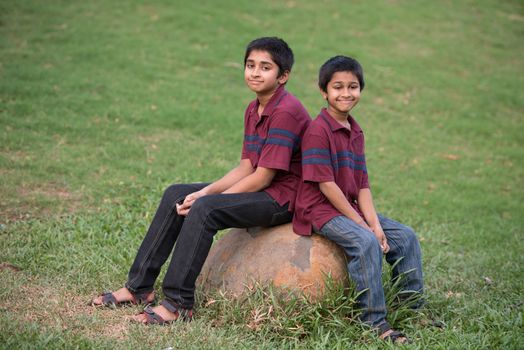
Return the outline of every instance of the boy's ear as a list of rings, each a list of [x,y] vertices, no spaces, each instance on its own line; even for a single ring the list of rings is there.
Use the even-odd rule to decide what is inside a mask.
[[[323,98],[323,99],[327,100],[327,94],[326,92],[321,89],[323,88],[319,88],[319,90]]]
[[[278,83],[282,85],[284,84],[288,81],[290,73],[289,71],[284,71],[281,76],[277,78]]]

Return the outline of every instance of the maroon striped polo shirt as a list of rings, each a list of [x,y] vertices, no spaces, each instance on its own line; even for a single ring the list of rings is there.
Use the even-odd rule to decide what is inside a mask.
[[[303,138],[302,145],[302,160],[303,178],[298,191],[293,222],[293,227],[295,232],[302,235],[310,235],[312,231],[312,225],[320,229],[323,225],[334,217],[342,215],[321,192],[318,183],[334,181],[342,191],[354,209],[363,216],[357,204],[358,194],[360,189],[369,187],[364,150],[364,134],[357,122],[351,116],[347,117],[352,130],[344,127],[328,114],[327,109],[322,109],[319,115],[310,125]]]
[[[254,169],[259,166],[278,170],[272,181],[271,185],[264,190],[267,193],[281,205],[289,203],[291,208],[294,204],[298,185],[301,180],[301,159],[300,144],[304,133],[311,120],[309,115],[298,99],[291,94],[281,85],[276,91],[264,109],[261,116],[258,115],[259,102],[257,98],[249,104],[245,113],[244,123],[245,127],[243,147],[241,158],[250,160]]]

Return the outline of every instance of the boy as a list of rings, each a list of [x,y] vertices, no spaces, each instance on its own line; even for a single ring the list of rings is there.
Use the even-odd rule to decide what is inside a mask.
[[[342,247],[348,256],[348,271],[357,288],[359,303],[362,309],[361,321],[378,330],[381,338],[399,342],[408,341],[404,335],[391,329],[386,320],[386,308],[381,276],[383,252],[386,256],[387,263],[394,264],[393,279],[405,273],[405,278],[400,281],[403,291],[419,294],[423,291],[420,246],[414,233],[410,228],[376,213],[373,203],[369,185],[364,152],[364,134],[349,112],[359,102],[364,83],[362,68],[356,60],[343,56],[337,56],[328,60],[321,68],[319,74],[320,91],[328,105],[310,125],[303,138],[302,147],[303,181],[298,190],[293,224],[294,232],[303,235],[310,235],[313,231],[325,236]]]
[[[244,123],[245,132],[240,164],[220,179],[210,184],[197,183],[173,185],[167,188],[146,236],[143,241],[129,273],[125,287],[113,293],[106,293],[91,301],[96,306],[149,303],[154,300],[153,286],[162,266],[174,248],[171,261],[163,282],[164,300],[156,307],[147,306],[142,313],[135,316],[133,320],[146,324],[165,324],[178,320],[191,320],[194,301],[195,281],[201,270],[217,231],[231,227],[273,226],[292,221],[292,213],[287,209],[293,206],[301,173],[300,140],[311,119],[299,100],[285,90],[284,86],[288,80],[294,59],[292,51],[283,40],[273,37],[264,37],[252,41],[247,47],[244,60],[244,78],[249,88],[256,93],[256,99],[249,104],[245,112]]]

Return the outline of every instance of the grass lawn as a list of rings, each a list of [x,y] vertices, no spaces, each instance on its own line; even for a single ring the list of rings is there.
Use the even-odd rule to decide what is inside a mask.
[[[516,0],[442,1],[192,1],[57,1],[6,0],[0,3],[0,276],[0,349],[94,348],[297,349],[390,348],[361,328],[354,318],[351,296],[345,297],[335,290],[315,305],[297,299],[285,305],[272,297],[272,289],[261,287],[241,300],[229,300],[219,295],[200,295],[195,322],[148,329],[125,321],[137,309],[101,310],[86,306],[86,302],[99,292],[120,287],[165,187],[176,182],[213,181],[237,164],[240,153],[244,107],[254,97],[243,82],[242,61],[246,44],[255,37],[273,35],[283,37],[295,52],[295,66],[287,89],[301,99],[313,117],[324,104],[316,86],[317,69],[328,58],[339,53],[356,57],[364,67],[366,83],[361,104],[352,112],[366,132],[368,169],[377,209],[415,228],[422,244],[428,307],[421,314],[393,308],[389,320],[415,340],[406,349],[522,349],[524,293],[524,94],[524,2]]]

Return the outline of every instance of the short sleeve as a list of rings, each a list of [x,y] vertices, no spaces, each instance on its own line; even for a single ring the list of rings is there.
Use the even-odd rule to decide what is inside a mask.
[[[242,148],[241,155],[241,159],[248,159],[249,157],[249,155],[248,150],[247,150],[249,146],[248,146],[245,134],[244,132],[244,138]]]
[[[292,157],[294,153],[299,151],[301,139],[300,137],[305,122],[297,121],[289,112],[281,112],[273,115],[269,123],[267,137],[261,151],[258,166],[268,168],[289,171]]]
[[[253,108],[253,102],[246,109],[244,116],[244,129],[243,142],[241,154],[241,159],[249,159],[253,162],[258,157],[258,153],[260,149],[260,145],[262,141],[260,137],[257,136],[255,130],[254,123],[251,117],[251,112]]]
[[[364,172],[363,174],[360,188],[370,188],[370,186],[367,172]]]
[[[361,180],[360,188],[370,188],[369,180],[368,175],[366,161],[364,154],[365,154],[365,146],[364,139],[363,137],[362,146],[362,153],[364,158],[363,167],[363,172]]]
[[[315,130],[316,124],[311,124],[310,128],[307,130],[302,143],[302,172],[304,181],[319,182],[323,182],[334,181],[335,179],[330,148],[330,144],[328,136],[320,130]]]
[[[246,133],[245,131],[241,155],[241,159],[249,159],[253,158],[253,155],[258,153],[260,149],[261,145],[260,145],[263,140],[255,134],[251,135]]]

